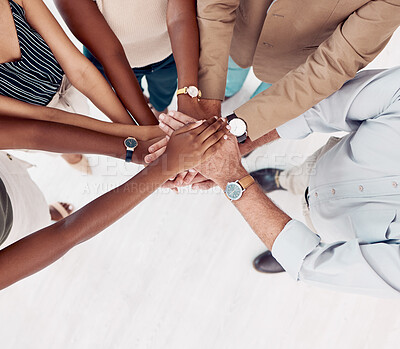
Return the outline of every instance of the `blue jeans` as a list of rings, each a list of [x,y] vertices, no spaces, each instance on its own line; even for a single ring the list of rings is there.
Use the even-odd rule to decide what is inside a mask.
[[[250,68],[242,68],[235,63],[231,57],[229,57],[228,70],[226,87],[225,94],[226,97],[231,97],[237,93],[242,87],[246,79],[249,72]],[[255,91],[250,98],[250,99],[262,92],[272,85],[268,83],[262,82]]]
[[[151,64],[145,67],[133,68],[132,69],[143,91],[142,85],[141,83],[144,76],[145,76],[148,84],[149,98],[151,105],[158,111],[162,111],[167,108],[170,104],[177,88],[177,71],[173,55],[172,54],[165,59],[159,62]],[[85,46],[83,50],[84,55],[92,62],[107,80],[102,66]]]

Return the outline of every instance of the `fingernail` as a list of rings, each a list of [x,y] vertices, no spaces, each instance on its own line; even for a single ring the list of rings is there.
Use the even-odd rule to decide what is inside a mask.
[[[161,127],[165,127],[165,124],[163,122],[159,122],[159,126]]]
[[[229,130],[232,128],[230,127],[232,126],[228,125],[225,127]]]
[[[196,124],[200,124],[204,122],[204,120],[203,120],[196,121]]]
[[[148,150],[149,152],[153,152],[153,148],[151,147],[149,147]]]
[[[187,170],[191,173],[193,173],[197,172],[197,171],[193,169],[191,169]]]
[[[159,119],[164,120],[166,115],[164,114],[160,114]]]
[[[228,138],[227,134],[226,136],[225,134],[223,137],[224,140],[227,140]]]
[[[169,111],[169,113],[167,113],[171,116],[174,116],[174,111]]]
[[[170,136],[167,135],[166,137],[168,141],[170,140]]]
[[[215,119],[218,120],[218,116],[214,116]]]

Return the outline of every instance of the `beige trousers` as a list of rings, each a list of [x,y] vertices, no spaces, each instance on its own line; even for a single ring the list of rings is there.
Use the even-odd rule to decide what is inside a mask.
[[[279,177],[280,186],[293,194],[302,196],[302,208],[306,223],[311,230],[316,231],[312,223],[308,206],[305,197],[305,191],[309,184],[310,177],[315,169],[315,165],[319,158],[327,152],[341,140],[341,138],[335,137],[330,137],[326,144],[311,155],[300,165],[282,172]]]

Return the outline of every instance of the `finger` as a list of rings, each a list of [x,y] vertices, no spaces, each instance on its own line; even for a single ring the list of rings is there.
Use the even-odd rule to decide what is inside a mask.
[[[207,180],[200,183],[193,184],[192,187],[193,190],[208,190],[216,186],[216,184],[211,180]]]
[[[171,136],[174,131],[174,129],[173,129],[167,125],[160,121],[159,124],[160,129],[169,136]]]
[[[183,184],[185,185],[189,185],[191,184],[198,173],[196,170],[189,170],[186,176],[183,180]]]
[[[223,120],[220,118],[213,123],[209,126],[200,134],[199,135],[197,139],[201,142],[205,142],[208,138],[224,127],[227,133],[229,132],[227,128],[226,127],[224,120]]]
[[[196,119],[192,117],[178,111],[169,111],[168,116],[175,119],[175,120],[180,122],[184,124],[185,124],[197,121],[196,120]]]
[[[166,181],[161,187],[163,188],[170,189],[176,188],[175,187],[174,182],[171,180]]]
[[[148,149],[149,153],[153,153],[166,146],[169,140],[169,139],[168,135],[157,142],[151,145]]]
[[[194,122],[186,125],[174,132],[174,135],[176,135],[184,133],[195,129],[199,129],[200,131],[198,132],[200,132],[205,128],[208,126],[203,126],[204,120],[200,120],[195,122]]]
[[[222,142],[225,141],[223,137],[221,140],[210,147],[205,151],[201,160],[202,163],[207,160],[214,155],[219,151],[223,144]]]
[[[206,153],[208,149],[212,147],[217,144],[217,143],[226,141],[228,138],[227,132],[230,132],[225,128],[213,134],[205,140],[205,141],[202,146],[202,149],[203,153]]]
[[[159,149],[153,153],[145,156],[144,161],[145,159],[145,163],[150,163],[154,161],[160,157],[165,151],[166,150],[166,146],[163,146],[165,147]]]
[[[174,182],[172,183],[176,186],[174,187],[181,187],[183,185],[184,179],[188,173],[189,172],[186,171],[179,173],[176,178]]]
[[[200,134],[211,125],[215,123],[217,120],[217,118],[216,117],[212,117],[211,119],[198,121],[194,123],[188,124],[177,131],[175,133],[179,134],[179,133],[191,131],[194,135],[198,135]],[[183,130],[190,125],[196,124],[199,123],[200,121],[201,123],[198,127],[190,128],[184,131]]]
[[[160,116],[159,118],[161,122],[170,128],[174,130],[176,130],[182,127],[189,122],[182,122],[178,120],[177,120],[170,115],[164,114],[160,114]],[[193,120],[196,121],[198,120]],[[192,122],[194,121],[189,121]]]

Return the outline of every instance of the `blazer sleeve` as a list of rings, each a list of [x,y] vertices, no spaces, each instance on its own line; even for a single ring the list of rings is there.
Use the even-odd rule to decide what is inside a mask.
[[[224,100],[226,82],[228,61],[230,48],[236,17],[236,10],[239,6],[240,0],[227,0],[223,2],[214,0],[197,0],[198,21],[200,36],[199,80],[199,87],[201,90],[204,98]]]
[[[300,115],[313,106],[339,89],[348,80],[353,78],[357,72],[374,59],[384,48],[397,28],[400,24],[400,0],[376,0],[369,2],[349,16],[347,20],[340,24],[329,38],[320,45],[316,51],[309,56],[305,63],[292,70],[269,88],[236,110],[236,114],[247,122],[249,137],[254,140],[264,135],[278,126]]]

